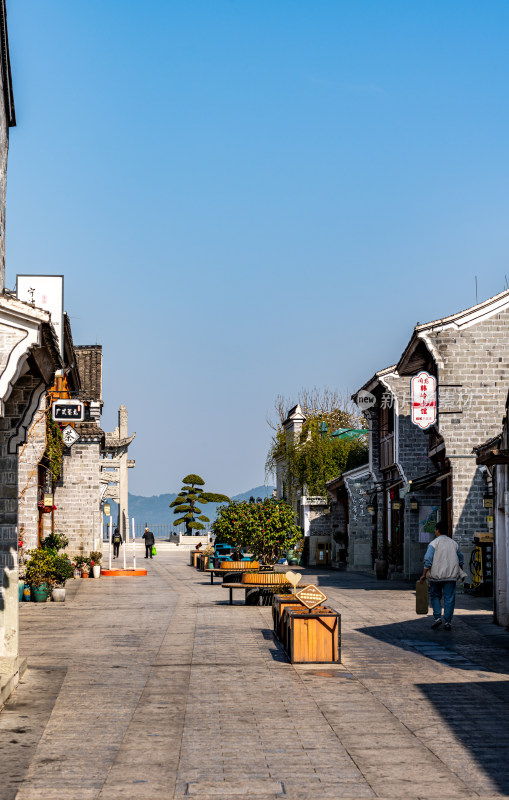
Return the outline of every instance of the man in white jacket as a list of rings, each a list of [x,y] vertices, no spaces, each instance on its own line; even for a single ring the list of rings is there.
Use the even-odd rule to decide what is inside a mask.
[[[420,580],[421,584],[428,576],[429,580],[429,595],[434,617],[432,628],[437,629],[442,623],[442,595],[443,599],[445,629],[450,631],[455,602],[456,582],[462,573],[463,557],[458,544],[448,534],[445,522],[441,521],[436,524],[436,538],[429,545],[424,558],[424,568]]]

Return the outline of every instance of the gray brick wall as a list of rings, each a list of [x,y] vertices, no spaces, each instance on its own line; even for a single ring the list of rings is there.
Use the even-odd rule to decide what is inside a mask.
[[[509,310],[505,310],[488,319],[462,330],[447,330],[430,334],[429,339],[442,355],[443,365],[439,369],[440,401],[440,412],[446,405],[449,413],[439,413],[439,430],[445,441],[448,455],[471,456],[473,447],[496,435],[500,429],[500,420],[504,417],[508,386],[509,354]],[[476,466],[475,458],[453,458],[451,460],[454,475],[453,512],[455,535],[463,544],[470,544],[473,531],[487,531],[487,510],[483,508],[482,499],[487,490],[484,470]],[[456,385],[447,389],[447,396],[443,385]]]
[[[83,552],[87,555],[92,550],[101,549],[100,536],[100,442],[98,439],[79,441],[64,453],[62,475],[55,492],[55,504],[58,508],[54,513],[55,530],[64,534],[69,538],[68,554],[73,555]]]
[[[348,568],[354,570],[370,570],[372,566],[372,551],[373,517],[368,514],[367,510],[373,491],[373,483],[368,471],[360,475],[349,476],[348,474],[344,475],[349,497],[349,512],[348,533],[349,537]]]
[[[12,441],[17,435],[24,415],[29,407],[34,391],[39,386],[39,380],[27,375],[19,379],[6,403],[4,416],[0,420],[0,598],[0,657],[16,658],[18,653],[18,612],[17,595],[18,537],[17,533],[18,517],[18,457],[17,448],[12,446]]]
[[[38,547],[38,465],[44,453],[46,445],[46,420],[45,416],[46,400],[45,392],[41,398],[39,405],[35,413],[33,421],[29,428],[26,441],[18,447],[18,488],[19,503],[18,520],[19,530],[23,535],[26,550]],[[49,521],[51,515],[47,515]]]
[[[439,395],[438,429],[445,442],[446,454],[451,464],[453,485],[452,496],[453,534],[460,543],[468,561],[474,532],[487,530],[488,511],[483,507],[483,497],[488,489],[485,470],[477,465],[471,449],[498,434],[504,413],[508,387],[509,357],[509,309],[466,328],[427,332],[431,345],[444,362],[437,367]],[[382,378],[398,401],[398,433],[396,459],[406,482],[437,469],[428,457],[429,436],[410,421],[410,376],[386,375]],[[425,544],[419,542],[418,513],[409,510],[409,495],[402,500],[405,504],[405,574],[412,575],[420,571]],[[370,427],[370,442],[373,473],[376,481],[382,481],[384,476],[379,469],[379,447],[378,408],[374,407],[366,412]],[[431,487],[425,492],[419,492],[416,496],[422,506],[439,504],[439,487]],[[378,542],[383,538],[383,494],[378,492]]]

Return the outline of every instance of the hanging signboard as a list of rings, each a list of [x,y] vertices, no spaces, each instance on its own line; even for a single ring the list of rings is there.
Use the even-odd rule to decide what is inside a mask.
[[[437,416],[437,403],[436,378],[424,371],[421,371],[411,379],[411,422],[423,430],[428,428],[436,422]]]
[[[79,422],[84,420],[84,410],[85,408],[83,402],[72,400],[55,400],[52,406],[52,418],[54,421],[67,422]]]
[[[80,439],[80,435],[71,425],[67,425],[62,431],[62,436],[64,443],[67,447],[70,447]]]
[[[314,585],[309,585],[296,592],[296,596],[304,606],[311,610],[326,601],[327,597],[319,588]]]

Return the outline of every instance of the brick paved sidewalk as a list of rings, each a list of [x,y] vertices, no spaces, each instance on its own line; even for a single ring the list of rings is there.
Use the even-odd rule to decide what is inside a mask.
[[[161,550],[146,579],[107,579],[74,582],[66,604],[26,605],[21,609],[23,651],[29,658],[29,671],[0,716],[1,800],[86,800],[196,798],[290,798],[449,798],[509,796],[509,634],[490,623],[489,602],[462,597],[452,633],[430,631],[431,618],[416,618],[410,587],[345,573],[321,572],[316,578],[343,616],[343,664],[291,666],[271,635],[271,609],[228,605],[227,592],[187,565],[188,554]]]

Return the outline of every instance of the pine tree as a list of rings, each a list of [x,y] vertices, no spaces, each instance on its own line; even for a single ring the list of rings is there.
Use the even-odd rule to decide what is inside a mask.
[[[174,521],[174,527],[184,522],[186,526],[186,535],[191,535],[193,531],[205,530],[204,522],[210,522],[210,519],[202,513],[202,509],[197,506],[197,503],[206,504],[209,502],[230,502],[230,498],[225,495],[210,492],[206,492],[202,489],[197,487],[203,487],[206,483],[201,477],[195,474],[190,474],[182,480],[183,485],[177,498],[171,503],[169,507],[174,509],[174,514],[185,514]]]

